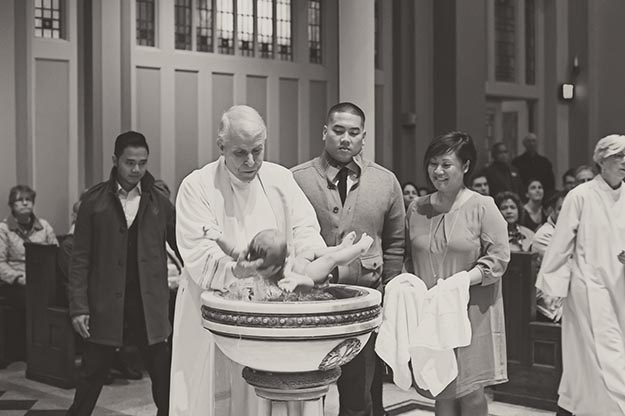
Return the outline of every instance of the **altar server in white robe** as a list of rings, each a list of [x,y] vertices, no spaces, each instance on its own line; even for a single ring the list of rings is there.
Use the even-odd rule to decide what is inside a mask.
[[[625,187],[622,182],[625,177],[625,135],[611,135],[600,139],[595,148],[593,159],[601,168],[601,173],[589,182],[581,184],[568,193],[564,201],[551,243],[546,252],[535,286],[549,296],[548,300],[554,306],[564,301],[562,324],[562,345],[563,373],[559,388],[559,406],[578,416],[595,415],[608,416],[625,415],[625,252]]]
[[[216,226],[240,247],[245,247],[256,233],[264,229],[275,228],[284,231],[291,255],[297,255],[307,250],[325,247],[314,209],[294,180],[290,171],[279,165],[263,161],[267,134],[265,124],[256,110],[247,106],[234,106],[225,112],[221,120],[217,141],[222,157],[188,175],[183,181],[177,194],[177,241],[184,265],[175,311],[170,408],[170,416],[240,416],[256,414],[260,406],[253,389],[246,384],[241,375],[242,367],[228,359],[217,350],[211,333],[202,327],[200,294],[205,290],[225,290],[235,279],[252,276],[259,264],[242,260],[234,261],[207,235],[207,231]],[[215,401],[216,390],[221,398],[230,396],[230,400]]]

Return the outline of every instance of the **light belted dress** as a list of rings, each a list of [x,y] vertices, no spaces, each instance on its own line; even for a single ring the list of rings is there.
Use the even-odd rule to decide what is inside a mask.
[[[598,174],[592,181],[581,184],[569,192],[564,200],[551,242],[547,249],[537,278],[536,287],[551,296],[565,297],[562,319],[562,348],[563,372],[559,388],[559,405],[577,416],[599,415],[604,416],[625,415],[625,266],[619,262],[617,256],[625,247],[625,186],[621,185],[618,189],[612,189]]]
[[[263,163],[256,177],[250,182],[242,182],[229,172],[222,158],[193,172],[182,181],[177,198],[177,243],[185,264],[178,292],[175,312],[170,403],[170,416],[240,416],[257,414],[259,407],[257,396],[241,377],[242,367],[226,358],[215,346],[212,334],[202,326],[200,294],[205,290],[225,290],[234,280],[233,269],[235,262],[220,249],[217,244],[205,235],[210,224],[216,224],[230,240],[235,241],[238,247],[247,245],[254,235],[263,229],[274,228],[284,231],[290,254],[297,255],[305,250],[325,247],[314,210],[288,170],[281,166],[267,162]]]
[[[458,376],[435,399],[452,399],[461,397],[485,386],[507,382],[507,367],[504,312],[501,285],[501,278],[507,267],[510,257],[506,222],[491,197],[482,195],[467,189],[462,189],[448,213],[437,212],[431,204],[431,195],[420,197],[409,206],[406,218],[406,270],[420,277],[429,289],[437,284],[438,279],[445,279],[461,271],[468,271],[477,266],[483,274],[482,284],[470,286],[469,293],[468,312],[472,333],[470,345],[455,349],[458,367]],[[417,389],[422,395],[431,396],[428,392]]]

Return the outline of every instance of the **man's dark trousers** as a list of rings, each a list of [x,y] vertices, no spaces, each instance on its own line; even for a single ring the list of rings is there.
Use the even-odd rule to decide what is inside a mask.
[[[158,410],[157,416],[168,416],[169,403],[170,369],[171,356],[167,342],[148,345],[147,334],[139,281],[137,250],[137,227],[136,220],[128,230],[128,243],[126,277],[124,305],[124,322],[123,339],[124,345],[136,345],[139,349],[151,379],[153,400]],[[86,416],[91,415],[111,366],[116,347],[86,342],[80,372],[73,404],[68,411],[67,416]]]
[[[376,369],[377,356],[374,349],[375,345],[375,334],[372,334],[367,343],[356,357],[351,361],[341,367],[341,375],[337,382],[340,403],[339,416],[373,416],[373,407],[371,389]]]

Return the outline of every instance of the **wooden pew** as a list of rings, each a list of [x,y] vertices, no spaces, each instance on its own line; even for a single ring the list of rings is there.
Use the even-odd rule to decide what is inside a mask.
[[[76,377],[76,361],[74,332],[72,328],[67,307],[61,303],[64,296],[57,264],[57,255],[58,247],[51,245],[46,245],[26,243],[26,264],[27,288],[26,292],[27,326],[27,362],[26,377],[35,380],[63,388],[74,388]]]
[[[494,398],[500,401],[549,410],[557,410],[557,391],[562,370],[561,351],[561,329],[559,324],[537,320],[535,293],[535,283],[537,271],[536,253],[515,253],[511,254],[511,261],[502,280],[502,288],[505,312],[508,373],[509,382],[493,388]]]

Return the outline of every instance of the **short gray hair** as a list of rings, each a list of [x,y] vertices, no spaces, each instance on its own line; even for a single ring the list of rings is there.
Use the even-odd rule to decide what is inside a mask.
[[[231,107],[222,115],[219,127],[218,135],[217,139],[224,143],[228,141],[233,134],[240,134],[250,137],[266,139],[267,133],[265,122],[257,111],[252,107],[245,105],[236,105]]]

